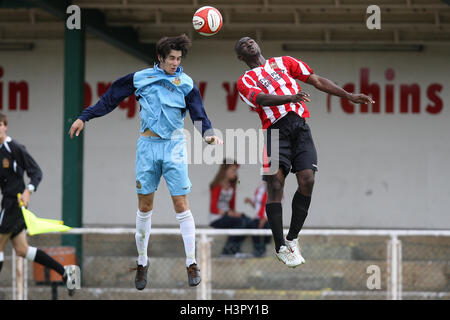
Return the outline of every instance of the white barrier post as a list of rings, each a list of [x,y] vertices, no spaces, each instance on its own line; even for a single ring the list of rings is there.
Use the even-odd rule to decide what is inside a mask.
[[[27,260],[19,256],[17,256],[14,249],[12,249],[12,300],[27,300],[27,271]]]
[[[15,284],[17,288],[17,300],[24,300],[24,262],[22,257],[18,256],[16,256],[16,284]]]
[[[396,234],[392,234],[391,239],[388,243],[388,257],[387,261],[388,269],[388,299],[393,300],[401,300],[402,280],[401,246],[401,242],[398,238]]]
[[[16,256],[15,251],[16,250],[12,249],[12,253],[11,257],[12,261],[12,298],[13,300],[17,300],[17,296],[16,298],[17,293],[16,274],[17,274],[16,269]]]
[[[201,233],[200,240],[200,270],[202,279],[199,286],[197,288],[197,300],[211,300],[211,245],[210,243],[211,239],[207,237],[206,233]]]
[[[23,300],[28,300],[28,261],[27,259],[23,259],[23,264],[24,266],[23,271],[24,275],[23,280],[23,292],[24,292],[23,296]]]
[[[398,265],[398,296],[398,300],[402,300],[402,257],[402,244],[401,240],[397,240],[397,245],[398,255],[397,253],[398,262],[397,267]]]

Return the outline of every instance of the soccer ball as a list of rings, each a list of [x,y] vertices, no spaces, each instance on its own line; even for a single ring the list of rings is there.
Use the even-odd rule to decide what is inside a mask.
[[[204,36],[211,36],[217,33],[221,29],[223,22],[221,13],[216,8],[209,6],[205,6],[198,9],[195,13],[193,17],[193,26],[196,31],[200,34]]]

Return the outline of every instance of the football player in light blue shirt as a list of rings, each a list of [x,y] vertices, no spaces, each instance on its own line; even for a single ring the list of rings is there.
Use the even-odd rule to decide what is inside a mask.
[[[191,185],[188,175],[187,161],[179,161],[187,158],[186,143],[182,130],[184,126],[184,119],[188,110],[192,121],[202,121],[202,135],[208,144],[222,144],[221,139],[214,135],[211,124],[206,114],[200,94],[192,79],[185,73],[180,65],[191,42],[185,34],[175,37],[165,37],[159,40],[156,47],[158,62],[154,67],[131,73],[115,81],[108,90],[95,105],[86,108],[72,125],[69,134],[78,136],[83,129],[85,122],[97,117],[103,116],[115,109],[121,101],[134,93],[140,104],[140,136],[137,143],[136,160],[136,190],[138,197],[138,209],[136,219],[136,243],[138,254],[135,283],[137,290],[143,290],[147,282],[147,272],[149,265],[147,254],[147,249],[150,232],[154,195],[160,182],[161,174],[165,178],[172,198],[184,244],[186,255],[186,264],[189,286],[197,286],[201,280],[200,271],[195,260],[195,223],[188,204],[187,195],[190,191]]]

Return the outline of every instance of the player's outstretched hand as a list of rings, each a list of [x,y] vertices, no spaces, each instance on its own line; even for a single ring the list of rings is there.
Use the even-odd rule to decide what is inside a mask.
[[[209,144],[223,144],[223,142],[219,137],[215,136],[207,136],[206,138],[205,136],[205,141]]]
[[[294,103],[303,101],[310,102],[311,100],[309,99],[310,95],[308,93],[304,92],[300,92],[292,96],[292,102]]]
[[[69,134],[72,139],[73,137],[74,132],[77,137],[81,131],[82,131],[84,127],[84,123],[82,120],[78,119],[74,121],[69,131]]]
[[[354,103],[364,104],[371,103],[375,103],[375,101],[370,97],[366,95],[362,94],[351,94],[350,98],[348,99]]]

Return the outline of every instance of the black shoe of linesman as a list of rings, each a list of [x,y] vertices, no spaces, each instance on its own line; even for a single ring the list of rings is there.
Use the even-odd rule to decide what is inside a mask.
[[[195,262],[188,267],[185,269],[187,269],[188,279],[189,286],[197,286],[201,281],[201,279],[200,270]]]
[[[137,267],[133,269],[137,270],[136,271],[135,283],[136,289],[141,290],[142,290],[146,287],[147,281],[147,273],[149,265],[148,262],[147,265],[145,267],[141,265],[137,265]]]

